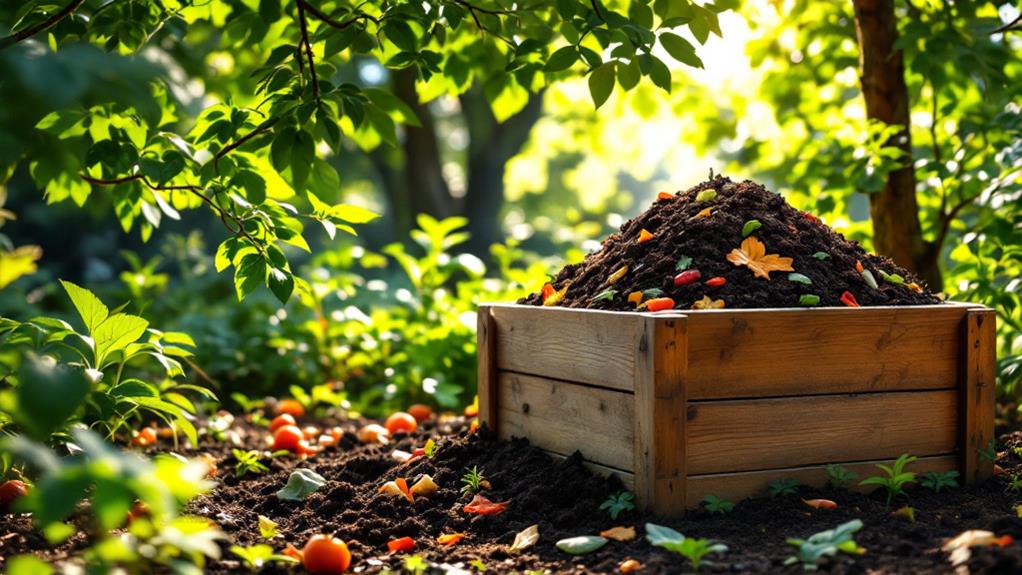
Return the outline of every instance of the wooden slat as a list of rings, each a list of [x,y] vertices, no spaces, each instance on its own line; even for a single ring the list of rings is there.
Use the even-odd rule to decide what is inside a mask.
[[[725,398],[770,397],[819,393],[858,393],[884,391],[957,388],[961,345],[960,322],[970,308],[964,305],[927,306],[843,309],[839,308],[784,310],[689,311],[689,367],[688,400]]]
[[[559,453],[570,454],[578,449],[586,460],[629,471],[633,463],[633,441],[634,399],[632,394],[509,372],[499,371],[498,376],[498,435],[503,439],[514,437],[527,437],[533,445]]]
[[[686,317],[681,314],[648,314],[645,319],[645,327],[639,343],[640,358],[635,389],[635,440],[634,455],[635,491],[638,503],[644,507],[655,508],[661,515],[680,515],[685,510],[685,456],[686,448],[685,401],[685,384],[687,361]]]
[[[582,465],[597,475],[602,476],[615,476],[619,478],[625,490],[635,492],[634,474],[630,472],[586,461],[583,461]],[[547,450],[543,451],[556,460],[561,460],[566,459],[567,455],[562,454]]]
[[[769,481],[788,478],[794,479],[801,485],[821,487],[827,484],[828,478],[825,465],[759,471],[688,476],[688,508],[698,507],[707,495],[712,495],[735,502],[745,498],[767,494]],[[958,469],[958,458],[953,455],[923,457],[907,466],[908,470],[920,474],[930,471],[940,472]],[[858,476],[848,487],[856,491],[869,491],[876,488],[872,486],[862,487],[858,486],[858,482],[867,477],[881,474],[880,470],[874,466],[878,463],[890,463],[890,459],[869,462],[847,463],[841,465]]]
[[[967,484],[981,481],[991,476],[993,471],[993,461],[979,453],[981,449],[986,449],[994,437],[995,396],[996,376],[996,334],[995,330],[996,314],[993,310],[969,310],[963,325],[963,357],[961,378],[962,392],[961,444],[962,473]]]
[[[479,417],[480,423],[486,425],[491,429],[496,430],[498,426],[497,413],[497,377],[495,353],[495,338],[494,320],[489,306],[482,305],[478,308],[477,325],[478,383]]]
[[[955,451],[958,437],[959,391],[950,390],[849,395],[833,395],[770,399],[694,402],[688,404],[688,437],[687,471],[689,475],[777,468],[834,462],[893,458],[904,453],[920,456],[947,454]]]
[[[637,346],[643,325],[642,315],[638,314],[548,307],[495,305],[490,307],[496,323],[497,343],[497,365],[499,369],[590,384],[615,389],[631,391],[635,382]]]

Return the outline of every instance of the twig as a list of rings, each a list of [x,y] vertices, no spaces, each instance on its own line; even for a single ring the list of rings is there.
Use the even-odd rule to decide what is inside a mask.
[[[0,39],[0,50],[15,44],[51,27],[74,12],[86,0],[72,0],[68,5],[45,20],[35,25]]]
[[[255,137],[267,131],[277,122],[279,118],[270,118],[263,122],[249,133],[223,148],[216,153],[213,159],[214,170],[218,172],[218,163],[221,158],[232,151],[240,147]]]
[[[600,19],[605,21],[605,19],[598,5],[598,0],[591,0],[591,5],[596,14]]]
[[[363,21],[368,20],[373,22],[378,25],[381,20],[371,15],[361,11],[350,19],[343,22],[335,20],[305,0],[298,0],[297,3],[300,9],[304,9],[320,20],[324,23],[336,29],[345,29],[361,20]]]
[[[1022,13],[1010,22],[994,30],[990,34],[1004,33],[1015,30],[1022,29],[1022,26],[1018,26],[1022,21]]]
[[[489,33],[515,49],[516,44],[503,36],[490,30],[484,26],[478,16],[477,11],[483,13],[491,15],[512,15],[517,17],[517,13],[513,11],[503,10],[488,9],[473,5],[465,0],[452,0],[457,4],[467,8],[477,28],[483,32]]]
[[[319,91],[318,80],[315,68],[314,56],[308,34],[308,27],[303,6],[304,2],[298,1],[297,8],[302,41],[305,47],[308,60],[308,67],[310,72],[313,95],[315,100],[319,103]]]

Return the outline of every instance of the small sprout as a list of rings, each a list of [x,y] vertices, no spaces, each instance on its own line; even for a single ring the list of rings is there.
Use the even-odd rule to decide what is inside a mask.
[[[278,524],[269,518],[259,514],[258,519],[258,526],[261,536],[265,539],[270,540],[279,536],[278,528]]]
[[[820,296],[813,294],[804,294],[799,297],[799,304],[803,306],[815,306],[819,305],[820,301]]]
[[[748,236],[763,226],[759,220],[754,219],[748,221],[743,225],[742,232],[742,236],[743,238]]]
[[[705,556],[712,553],[725,553],[728,549],[725,545],[706,539],[689,538],[670,528],[650,523],[646,523],[646,537],[650,544],[660,547],[672,552],[679,554],[688,559],[693,571],[699,571]]]
[[[793,282],[798,283],[805,285],[812,285],[812,280],[808,277],[799,273],[793,272],[788,275],[788,280]]]
[[[613,273],[609,276],[606,282],[607,285],[611,285],[615,283],[623,277],[627,273],[629,269],[627,265],[625,265]]]
[[[634,501],[635,497],[633,493],[626,491],[622,491],[614,494],[609,495],[605,501],[599,507],[600,510],[606,510],[612,519],[617,519],[621,512],[635,509]]]
[[[482,489],[485,478],[483,474],[478,470],[477,466],[474,466],[464,474],[460,480],[463,485],[461,488],[461,493],[465,496],[476,493]]]
[[[423,453],[427,458],[432,459],[436,455],[439,448],[439,444],[432,438],[428,439],[423,448]]]
[[[904,471],[906,466],[918,458],[904,454],[889,466],[881,464],[876,465],[886,474],[881,476],[872,476],[861,481],[858,485],[878,485],[886,491],[886,503],[889,507],[895,497],[904,495],[904,486],[915,481],[916,477],[915,473]]]
[[[593,302],[604,301],[612,301],[617,294],[617,290],[611,289],[607,289],[594,296],[592,299]]]
[[[245,547],[234,545],[229,549],[233,554],[239,557],[246,566],[253,571],[259,571],[269,563],[276,562],[291,564],[298,564],[298,560],[289,556],[276,554],[270,545],[261,544]]]
[[[716,199],[718,195],[716,191],[711,189],[712,190],[705,190],[701,191],[696,195],[695,202],[698,203],[704,203],[712,201]]]
[[[709,512],[714,514],[725,515],[733,511],[735,505],[734,503],[720,498],[714,495],[707,495],[703,501],[705,509]]]
[[[827,252],[819,251],[815,253],[812,256],[818,260],[822,261],[830,258],[830,256]]]
[[[857,474],[838,464],[831,464],[826,466],[826,470],[828,475],[828,483],[833,487],[839,489],[846,488],[847,485],[856,479]]]
[[[235,468],[235,472],[236,476],[241,477],[248,473],[259,474],[264,473],[268,471],[268,467],[264,464],[260,462],[261,454],[258,450],[245,451],[237,449],[233,449],[233,454],[237,461]]]
[[[790,557],[785,561],[785,565],[802,564],[805,570],[810,571],[816,570],[824,557],[834,557],[840,552],[855,555],[861,555],[866,551],[853,540],[853,534],[862,528],[863,524],[860,520],[856,519],[838,526],[834,529],[816,533],[805,540],[794,538],[787,539],[788,544],[797,548],[796,555]]]
[[[693,261],[691,257],[682,255],[676,264],[675,269],[678,271],[683,271],[689,268]]]
[[[1017,475],[1012,475],[1009,479],[1009,483],[1005,490],[1015,493],[1022,493],[1022,476]]]
[[[784,495],[794,495],[797,491],[798,481],[792,478],[783,478],[781,479],[772,480],[768,482],[769,494],[774,497]]]
[[[938,493],[943,489],[948,488],[957,488],[959,485],[957,481],[959,474],[955,469],[950,471],[940,472],[931,471],[923,474],[919,482],[924,487]]]
[[[991,462],[996,462],[997,453],[995,440],[991,439],[985,448],[981,448],[977,450],[978,454],[984,459]]]

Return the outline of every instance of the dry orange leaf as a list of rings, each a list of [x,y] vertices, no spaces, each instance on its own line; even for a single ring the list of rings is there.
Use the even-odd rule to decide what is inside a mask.
[[[437,542],[441,545],[448,546],[452,546],[457,543],[467,535],[464,533],[454,533],[452,534],[447,534],[441,535],[437,538]]]
[[[767,255],[765,245],[753,235],[743,241],[740,249],[733,249],[727,256],[728,261],[737,266],[746,266],[753,272],[756,277],[761,277],[769,281],[769,272],[774,271],[794,271],[792,266],[793,258],[772,254]]]
[[[644,243],[649,241],[654,238],[654,234],[645,229],[641,229],[639,234],[638,243]]]
[[[803,499],[803,502],[807,505],[816,509],[828,509],[826,510],[835,509],[838,507],[837,503],[831,500],[825,499],[815,499],[807,500]]]
[[[601,532],[599,536],[609,539],[620,541],[632,541],[636,536],[636,531],[634,527],[617,526]]]

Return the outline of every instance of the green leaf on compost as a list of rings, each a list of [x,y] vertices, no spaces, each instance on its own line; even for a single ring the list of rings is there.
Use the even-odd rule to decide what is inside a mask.
[[[812,280],[808,277],[799,273],[790,273],[788,276],[788,280],[793,282],[798,283],[805,285],[812,285]]]
[[[810,294],[805,294],[800,296],[799,300],[799,304],[803,306],[817,306],[820,302],[820,298],[818,295]]]
[[[758,229],[762,227],[762,223],[758,220],[754,219],[746,222],[745,223],[742,230],[742,236],[746,237],[754,232]]]
[[[676,265],[676,271],[683,271],[689,268],[693,261],[691,257],[682,255],[679,259]]]
[[[598,550],[608,543],[608,539],[598,536],[577,536],[560,540],[556,543],[556,547],[562,551],[574,555],[583,555]]]
[[[813,254],[814,259],[815,258],[822,261],[830,258],[830,256],[827,252],[819,251]]]
[[[593,299],[594,302],[599,301],[609,301],[613,300],[617,293],[617,290],[611,289],[607,289],[594,296]]]
[[[712,201],[717,198],[718,193],[714,190],[703,190],[696,195],[695,202],[698,203],[703,203]]]
[[[650,288],[642,292],[644,299],[652,299],[657,298],[663,296],[663,290],[656,288]]]
[[[645,527],[646,533],[646,537],[650,544],[666,548],[670,545],[679,544],[685,540],[685,536],[679,532],[668,527],[647,523]]]
[[[905,280],[901,275],[897,274],[889,274],[882,270],[878,270],[879,274],[880,274],[882,279],[887,282],[892,284],[904,286],[906,284]]]
[[[262,515],[258,515],[258,526],[261,536],[265,539],[272,539],[279,536],[278,528],[278,524],[269,518]]]
[[[285,487],[277,492],[276,495],[280,500],[303,501],[311,494],[326,484],[326,479],[313,471],[308,469],[300,469],[293,472],[290,476]]]
[[[878,285],[877,281],[869,269],[864,269],[860,274],[863,279],[870,287],[874,289],[878,289]]]

